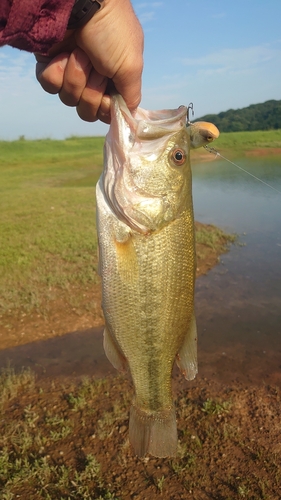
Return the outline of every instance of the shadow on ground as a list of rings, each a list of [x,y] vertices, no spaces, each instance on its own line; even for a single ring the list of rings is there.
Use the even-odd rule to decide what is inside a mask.
[[[69,333],[62,336],[49,339],[42,341],[37,341],[23,345],[10,348],[0,351],[0,367],[7,367],[8,364],[17,371],[21,370],[23,367],[32,369],[39,376],[45,377],[76,376],[89,375],[104,376],[115,371],[107,359],[104,353],[102,339],[103,327]]]
[[[39,378],[76,377],[86,376],[104,377],[108,375],[117,373],[106,357],[103,348],[103,327],[68,333],[64,335],[42,341],[37,341],[0,351],[0,369],[9,366],[18,372],[24,368],[29,368],[37,374]],[[259,385],[270,384],[281,387],[280,350],[269,349],[265,352],[262,345],[258,347],[257,343],[250,346],[237,338],[236,332],[229,331],[229,337],[228,342],[224,342],[220,335],[216,339],[216,333],[223,330],[223,324],[218,325],[216,321],[216,325],[209,324],[208,336],[204,331],[203,325],[201,325],[201,339],[199,336],[199,377],[219,382],[225,385],[237,382],[247,385]],[[188,386],[196,384],[197,377],[194,382],[187,382]],[[178,374],[178,370],[175,366],[174,375]],[[199,316],[199,327],[201,323]]]

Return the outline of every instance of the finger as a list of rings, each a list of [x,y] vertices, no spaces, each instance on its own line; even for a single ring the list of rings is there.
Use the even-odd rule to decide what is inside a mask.
[[[121,78],[118,73],[112,79],[115,87],[118,93],[121,94],[130,110],[133,111],[137,108],[141,100],[141,83],[142,65],[141,68],[137,68],[134,72],[129,71],[122,74]]]
[[[58,93],[62,87],[63,84],[64,72],[68,62],[69,54],[63,53],[57,56],[50,61],[46,58],[45,60],[41,59],[37,62],[36,67],[36,77],[39,82],[44,90],[49,93],[54,94]]]
[[[141,100],[142,70],[143,72],[143,32],[139,22],[136,27],[134,39],[128,50],[123,52],[123,61],[119,68],[112,77],[113,82],[117,91],[121,94],[130,110],[133,111],[137,108]]]
[[[101,104],[98,111],[97,115],[99,120],[107,124],[110,124],[111,118],[110,114],[111,100],[109,95],[104,95],[102,99]]]
[[[96,121],[99,117],[99,112],[101,112],[101,117],[105,118],[107,115],[109,118],[109,111],[110,103],[108,97],[108,102],[104,94],[106,90],[107,82],[107,78],[101,75],[93,69],[92,69],[86,86],[81,96],[79,103],[76,108],[78,114],[83,120],[91,122]],[[101,121],[105,121],[104,119]]]
[[[64,74],[63,83],[59,96],[63,103],[69,106],[76,106],[78,103],[82,94],[87,83],[88,78],[90,74],[92,66],[90,60],[83,50],[77,47],[71,54],[67,63]]]
[[[63,82],[64,73],[69,57],[69,53],[62,53],[57,56],[51,59],[47,57],[36,56],[37,61],[36,68],[36,75],[37,79],[45,91],[52,94],[55,94],[59,92],[62,86]]]

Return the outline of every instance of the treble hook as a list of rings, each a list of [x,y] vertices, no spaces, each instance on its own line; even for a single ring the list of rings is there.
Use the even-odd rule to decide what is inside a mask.
[[[192,115],[193,117],[194,115],[194,107],[192,102],[188,105],[187,112],[187,125],[191,125],[193,123],[190,120],[189,113],[191,109]]]

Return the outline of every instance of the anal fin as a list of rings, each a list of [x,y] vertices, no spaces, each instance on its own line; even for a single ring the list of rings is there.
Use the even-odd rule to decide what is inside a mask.
[[[196,321],[194,312],[193,312],[191,320],[190,326],[186,335],[182,346],[176,357],[176,362],[178,366],[187,380],[193,380],[198,372],[197,359],[197,332]]]
[[[98,242],[97,251],[97,273],[100,277],[102,274],[102,269],[101,262],[100,249],[99,244]]]
[[[104,330],[103,337],[103,344],[105,353],[108,359],[111,363],[117,370],[124,371],[127,367],[127,361],[121,350],[118,346],[115,340],[112,336],[107,326],[106,325]]]

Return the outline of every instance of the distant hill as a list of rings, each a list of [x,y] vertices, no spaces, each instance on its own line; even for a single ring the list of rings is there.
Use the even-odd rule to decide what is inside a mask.
[[[230,109],[227,111],[216,114],[212,114],[206,115],[195,121],[202,120],[212,122],[218,127],[221,132],[245,131],[281,129],[281,100],[270,100],[263,103],[250,105],[250,106],[240,109]]]

